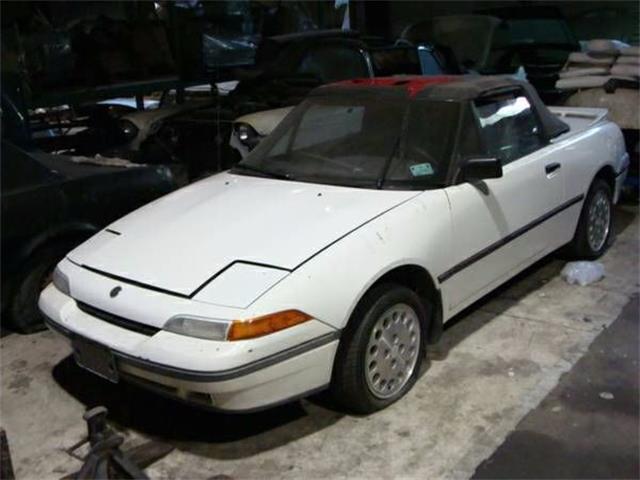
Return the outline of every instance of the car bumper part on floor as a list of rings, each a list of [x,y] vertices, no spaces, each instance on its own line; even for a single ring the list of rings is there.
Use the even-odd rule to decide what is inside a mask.
[[[50,285],[43,291],[39,304],[50,329],[67,337],[72,345],[76,362],[81,366],[113,382],[124,379],[161,393],[194,403],[225,411],[250,411],[267,407],[323,389],[329,384],[334,357],[338,343],[339,331],[326,329],[325,325],[301,325],[291,328],[310,329],[316,331],[312,338],[263,356],[246,361],[248,354],[261,350],[261,344],[271,343],[275,334],[248,341],[224,342],[186,337],[161,330],[151,335],[133,331],[88,314],[75,300]],[[176,358],[172,349],[187,349],[191,359],[198,365],[211,364],[210,370],[185,368],[185,360],[168,363],[167,358]],[[224,357],[226,365],[234,365],[223,369],[213,368],[218,354]]]

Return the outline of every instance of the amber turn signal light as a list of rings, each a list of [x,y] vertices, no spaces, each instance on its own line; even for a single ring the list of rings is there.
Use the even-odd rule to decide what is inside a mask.
[[[270,334],[310,320],[312,317],[304,313],[297,310],[287,310],[247,320],[234,320],[230,327],[227,336],[227,340],[238,340],[254,338]]]

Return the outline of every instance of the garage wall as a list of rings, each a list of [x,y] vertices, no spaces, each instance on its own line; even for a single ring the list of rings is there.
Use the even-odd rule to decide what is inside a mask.
[[[543,6],[548,5],[559,8],[566,17],[578,38],[582,40],[597,37],[617,38],[638,45],[639,37],[637,21],[640,15],[639,2],[633,1],[581,1],[559,2],[547,1],[525,2],[501,1],[402,1],[352,1],[354,24],[357,28],[370,34],[382,35],[391,38],[397,38],[407,24],[433,16],[470,13],[477,10],[504,6],[525,5]]]

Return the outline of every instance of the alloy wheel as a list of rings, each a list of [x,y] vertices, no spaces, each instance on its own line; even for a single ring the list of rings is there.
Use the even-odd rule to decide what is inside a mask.
[[[414,309],[407,304],[399,303],[386,310],[377,320],[371,332],[365,357],[365,376],[368,388],[374,396],[384,399],[394,396],[404,387],[413,373],[418,361],[418,357],[421,331],[418,316]]]
[[[598,190],[593,197],[589,209],[588,214],[587,235],[589,246],[593,252],[599,252],[605,244],[609,233],[611,214],[611,208],[609,199],[604,191]]]

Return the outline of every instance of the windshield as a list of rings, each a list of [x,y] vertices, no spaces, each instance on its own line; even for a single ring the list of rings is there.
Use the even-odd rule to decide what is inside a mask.
[[[485,15],[451,15],[438,17],[426,21],[417,23],[408,28],[403,35],[415,44],[423,42],[431,43],[447,50],[454,56],[459,64],[468,68],[478,69],[484,66],[488,58],[491,44],[501,35],[499,27],[501,21],[494,17]]]
[[[389,76],[398,74],[415,75],[420,75],[423,73],[421,67],[421,58],[418,53],[418,49],[414,47],[395,46],[393,47],[386,47],[371,49],[370,54],[375,76]],[[436,72],[429,74],[443,74],[439,68]]]
[[[289,116],[234,169],[234,173],[260,175],[293,180],[370,188],[434,187],[443,183],[448,165],[449,141],[455,131],[457,104],[449,102],[420,102],[397,98],[346,96],[310,97],[294,109]]]

